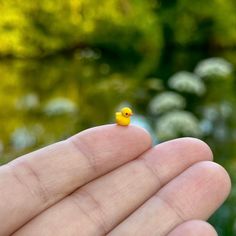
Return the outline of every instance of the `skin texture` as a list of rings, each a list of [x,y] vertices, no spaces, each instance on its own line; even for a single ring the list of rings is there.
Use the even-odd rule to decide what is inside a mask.
[[[176,227],[168,236],[184,236],[182,235],[191,236],[217,236],[217,232],[215,230],[211,225],[206,222],[198,220],[193,220],[185,222],[184,223]]]
[[[228,175],[222,167],[212,161],[212,154],[208,146],[200,140],[189,138],[184,138],[171,141],[152,147],[149,134],[142,129],[134,126],[123,127],[115,125],[106,125],[84,131],[62,142],[57,143],[19,158],[12,162],[0,168],[0,222],[5,222],[0,228],[0,235],[28,236],[78,235],[82,236],[117,235],[144,235],[157,236],[167,235],[174,236],[186,231],[201,230],[202,221],[195,223],[189,220],[195,219],[206,220],[222,203],[230,192],[230,180]],[[210,232],[209,226],[202,229]],[[182,234],[191,236],[195,234]]]

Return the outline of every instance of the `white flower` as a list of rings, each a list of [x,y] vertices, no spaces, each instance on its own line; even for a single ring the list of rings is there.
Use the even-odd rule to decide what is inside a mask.
[[[175,138],[183,136],[186,136],[201,137],[202,133],[200,127],[199,121],[198,120],[192,113],[185,111],[173,111],[166,114],[165,114],[158,119],[156,123],[156,128],[157,136],[159,140],[166,140]]]
[[[213,106],[206,106],[203,110],[203,114],[206,119],[210,121],[214,121],[217,120],[217,119],[220,115],[218,110],[217,107],[212,105]]]
[[[229,76],[232,72],[233,68],[232,64],[225,60],[226,59],[220,58],[215,57],[213,58],[206,59],[198,63],[196,67],[194,72],[199,76],[202,77],[225,77]]]
[[[223,101],[225,102],[221,102],[220,107],[220,112],[222,116],[222,117],[227,118],[231,116],[233,112],[233,108],[231,104],[229,102]]]
[[[180,95],[176,93],[172,92],[165,92],[156,96],[151,100],[149,105],[150,111],[154,114],[160,114],[166,112],[170,110],[177,109],[182,109],[185,107],[186,103],[184,98]]]
[[[24,126],[16,128],[12,134],[11,135],[11,141],[12,145],[15,150],[22,150],[26,148],[30,147],[36,144],[37,140],[40,136],[44,134],[44,129],[42,125],[37,123],[30,127],[28,127]]]
[[[28,109],[32,109],[38,106],[39,104],[39,99],[37,95],[38,94],[30,93],[22,97],[17,101],[16,106],[19,109],[23,109],[27,110]]]
[[[28,147],[29,147],[33,146],[36,142],[36,138],[33,134],[28,128],[24,127],[20,127],[20,128],[15,129],[11,136],[11,141],[14,148],[14,149],[18,150],[22,150]]]
[[[203,119],[200,123],[200,127],[203,133],[203,134],[208,135],[212,132],[214,128],[213,123],[213,122],[207,119]]]
[[[200,96],[204,94],[206,90],[205,86],[200,77],[192,73],[186,71],[182,71],[175,74],[171,77],[170,78],[168,83],[170,87],[171,88],[176,90],[180,92],[192,93]]]
[[[66,114],[73,113],[77,111],[77,109],[76,105],[72,100],[65,98],[61,97],[63,98],[55,98],[51,100],[46,104],[44,108],[44,112],[49,116],[61,115]]]
[[[76,57],[81,58],[94,59],[98,59],[100,56],[98,53],[93,50],[89,48],[88,48],[81,50],[78,56],[77,54]]]

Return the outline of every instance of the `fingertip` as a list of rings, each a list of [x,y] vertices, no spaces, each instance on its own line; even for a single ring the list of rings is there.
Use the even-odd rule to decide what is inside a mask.
[[[209,180],[210,179],[214,179],[216,184],[217,186],[218,184],[218,188],[221,189],[220,193],[220,197],[222,202],[227,198],[231,190],[231,180],[229,175],[225,168],[217,163],[213,162],[205,161],[206,162],[199,163],[202,167],[202,169],[205,169],[205,175],[208,175]],[[204,172],[203,170],[203,174],[204,176]]]
[[[207,220],[221,205],[225,200],[229,194],[231,185],[229,176],[225,169],[219,165],[213,162],[209,161],[202,161],[193,165],[187,169],[180,175],[166,186],[166,187],[159,191],[159,196],[166,199],[171,204],[173,209],[176,209],[184,220],[197,219]]]
[[[213,153],[209,145],[205,142],[201,140],[196,138],[189,137],[187,138],[181,138],[183,139],[187,142],[190,143],[195,146],[196,149],[201,150],[201,151],[204,155],[206,159],[212,161],[213,159]]]
[[[203,212],[199,215],[194,215],[198,218],[206,220],[209,216],[213,214],[216,209],[223,203],[228,196],[230,192],[231,188],[231,181],[229,176],[226,170],[220,165],[214,162],[208,161],[203,161],[197,163],[189,168],[189,178],[193,178],[194,182],[192,182],[193,191],[195,198],[198,194],[198,201],[203,203],[198,206],[198,210]]]
[[[147,130],[142,127],[134,125],[131,125],[127,128],[130,128],[133,133],[134,131],[134,135],[137,135],[138,138],[142,138],[141,139],[145,146],[147,146],[149,149],[152,145],[152,138],[150,134]]]
[[[187,221],[177,226],[172,232],[167,235],[170,236],[181,236],[185,235],[192,236],[200,236],[198,235],[205,236],[216,236],[218,235],[213,226],[208,223],[204,221],[198,220],[189,220],[191,221]]]
[[[199,139],[190,137],[183,137],[185,138],[180,138],[168,141],[163,144],[174,146],[173,147],[173,148],[177,146],[180,152],[186,153],[186,151],[189,155],[189,157],[193,157],[196,158],[196,161],[201,161],[205,160],[212,161],[213,159],[213,154],[211,148],[203,141]]]

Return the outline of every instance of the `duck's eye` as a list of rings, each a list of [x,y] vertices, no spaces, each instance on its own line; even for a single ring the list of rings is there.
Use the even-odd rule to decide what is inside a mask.
[[[125,114],[128,115],[128,113]]]

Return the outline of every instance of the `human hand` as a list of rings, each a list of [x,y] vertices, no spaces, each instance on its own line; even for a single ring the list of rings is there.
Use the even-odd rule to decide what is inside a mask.
[[[212,162],[212,154],[208,146],[201,141],[191,138],[183,138],[164,143],[151,148],[151,140],[148,134],[142,129],[134,126],[122,127],[115,125],[106,125],[84,131],[66,140],[26,155],[0,167],[0,235],[29,236],[98,236],[102,235],[117,236],[164,236],[203,235],[212,236],[217,234],[214,230],[205,220],[218,208],[230,192],[230,180],[225,170],[217,164]]]

